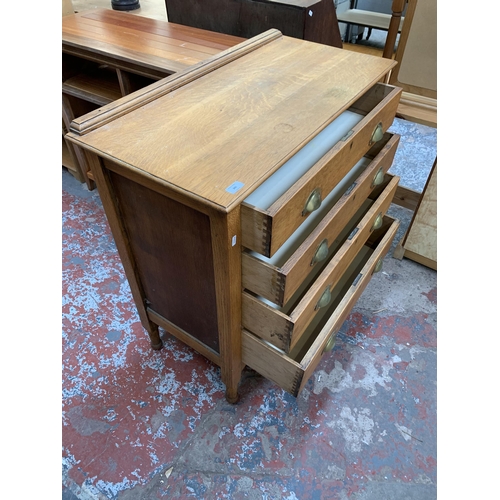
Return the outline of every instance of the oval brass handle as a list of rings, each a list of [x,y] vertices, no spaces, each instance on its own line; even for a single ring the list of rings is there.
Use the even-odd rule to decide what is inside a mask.
[[[303,216],[316,210],[320,207],[322,201],[321,198],[321,188],[317,188],[312,191],[307,200],[305,204],[304,208],[302,212],[302,216]]]
[[[326,344],[323,350],[323,353],[329,352],[334,348],[336,341],[336,334],[332,334]]]
[[[320,244],[317,249],[311,261],[310,265],[312,266],[319,262],[323,261],[327,256],[328,254],[328,243],[327,239],[324,239]]]
[[[381,271],[383,267],[383,260],[381,259],[379,259],[376,264],[374,268],[373,273],[377,273]]]
[[[327,286],[327,287],[321,296],[317,303],[315,307],[315,310],[317,310],[328,305],[331,299],[331,295],[330,286]]]
[[[371,187],[372,188],[376,186],[378,186],[382,184],[384,180],[385,175],[383,167],[380,167],[380,168],[375,175],[372,182]]]
[[[377,230],[378,229],[382,226],[383,222],[383,215],[381,212],[376,218],[371,229],[371,231]]]
[[[383,138],[384,133],[382,124],[380,121],[375,128],[372,134],[369,145],[371,145],[379,141]]]

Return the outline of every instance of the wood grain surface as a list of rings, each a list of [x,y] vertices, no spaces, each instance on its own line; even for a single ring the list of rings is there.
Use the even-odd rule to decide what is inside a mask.
[[[99,9],[72,15],[64,16],[62,22],[62,35],[63,51],[70,53],[74,50],[83,49],[88,54],[92,53],[111,56],[116,59],[136,63],[163,70],[167,75],[184,69],[241,42],[242,38],[169,23],[139,16],[132,16],[109,9]]]
[[[229,211],[322,129],[332,121],[390,69],[394,63],[388,60],[286,37],[280,37],[269,43],[139,108],[87,134],[79,140],[95,150],[161,179],[194,196],[218,206],[224,211]],[[233,191],[235,183],[240,187]]]

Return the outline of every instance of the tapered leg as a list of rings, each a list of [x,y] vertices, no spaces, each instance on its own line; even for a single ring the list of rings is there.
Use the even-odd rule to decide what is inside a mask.
[[[234,404],[239,400],[238,387],[243,369],[241,347],[241,277],[240,212],[239,207],[228,214],[215,212],[210,216],[211,224],[212,242],[217,301],[217,309],[222,380],[226,387],[225,395],[228,402]]]
[[[145,303],[145,297],[140,279],[136,271],[136,267],[123,224],[123,220],[118,211],[116,198],[108,173],[103,167],[99,158],[94,153],[84,150],[85,156],[88,163],[94,176],[102,203],[106,213],[107,219],[125,271],[141,323],[148,333],[150,340],[152,349],[157,350],[161,349],[163,345],[159,333],[158,326],[149,319],[148,312]]]

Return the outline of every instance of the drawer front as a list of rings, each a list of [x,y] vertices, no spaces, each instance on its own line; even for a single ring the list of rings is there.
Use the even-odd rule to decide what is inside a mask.
[[[243,252],[242,259],[242,287],[278,305],[282,306],[289,300],[313,269],[321,264],[326,257],[325,252],[363,203],[381,181],[392,164],[400,137],[396,135],[386,134],[384,144],[364,171],[345,192],[313,230],[305,237],[303,241],[285,262],[273,265],[271,260],[259,257],[249,252]]]
[[[266,210],[243,203],[241,209],[242,241],[243,246],[269,257],[273,255],[288,238],[304,221],[310,214],[310,209],[316,210],[320,202],[344,177],[353,165],[363,157],[374,144],[374,132],[380,127],[384,132],[390,127],[395,116],[401,93],[401,89],[378,83],[348,109],[366,115],[338,142],[294,184]]]
[[[271,304],[246,292],[242,292],[242,326],[257,336],[288,352],[296,345],[309,324],[322,308],[327,307],[332,297],[333,290],[370,236],[377,224],[383,220],[383,216],[389,207],[398,185],[399,177],[387,176],[388,183],[374,202],[365,202],[354,218],[336,242],[331,259],[318,271],[319,275],[313,276],[314,280],[310,286],[306,281],[282,310],[276,308]]]
[[[314,371],[332,338],[340,328],[373,275],[378,268],[378,264],[388,252],[400,222],[385,216],[383,226],[375,235],[377,243],[373,250],[365,246],[366,251],[360,262],[353,262],[343,277],[343,281],[337,285],[338,293],[331,307],[325,311],[325,318],[318,322],[312,331],[308,333],[289,355],[271,345],[244,329],[242,333],[242,349],[243,363],[255,370],[265,377],[271,380],[293,395],[298,395]]]

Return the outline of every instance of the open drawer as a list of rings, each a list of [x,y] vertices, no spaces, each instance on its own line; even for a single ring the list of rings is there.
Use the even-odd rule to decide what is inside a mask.
[[[382,225],[384,215],[391,203],[400,178],[386,174],[384,183],[379,188],[379,192],[365,200],[346,226],[330,246],[327,259],[314,268],[290,299],[281,307],[249,291],[242,292],[242,324],[244,328],[286,352],[290,352],[299,341],[310,323],[334,298],[333,290],[344,274],[346,269],[360,252],[372,233]],[[328,223],[331,213],[326,218]]]
[[[299,226],[305,221],[307,217],[321,206],[322,201],[350,170],[370,149],[373,145],[384,137],[384,133],[392,124],[398,105],[401,89],[381,83],[377,83],[285,163],[244,200],[241,207],[242,246],[268,257],[272,256]]]
[[[321,359],[322,355],[332,349],[335,342],[336,333],[340,328],[374,273],[381,270],[383,258],[389,250],[400,222],[385,215],[381,228],[373,232],[371,236],[333,289],[330,304],[314,318],[298,342],[288,354],[243,328],[242,335],[242,349],[243,363],[274,382],[293,395],[297,396],[312,374]]]
[[[242,287],[282,307],[289,300],[313,269],[326,259],[333,242],[363,203],[378,186],[384,184],[384,175],[392,164],[400,136],[386,133],[383,139],[373,146],[370,150],[332,191],[323,202],[319,210],[315,211],[290,237],[272,257],[268,258],[254,251],[246,250],[242,252]]]

